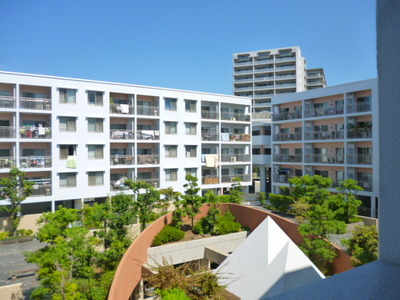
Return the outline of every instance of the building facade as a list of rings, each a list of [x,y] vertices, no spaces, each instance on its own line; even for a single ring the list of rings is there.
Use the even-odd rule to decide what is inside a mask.
[[[251,100],[247,98],[153,87],[18,73],[0,72],[0,177],[8,176],[10,168],[16,166],[26,172],[26,177],[34,183],[34,194],[23,202],[26,212],[40,212],[54,209],[59,205],[70,207],[80,207],[83,203],[100,202],[110,195],[127,190],[123,183],[127,179],[147,181],[157,188],[171,188],[182,193],[187,174],[198,177],[202,191],[213,190],[219,194],[230,188],[234,177],[239,177],[243,186],[251,185]],[[0,204],[7,204],[3,199]]]
[[[349,178],[356,180],[363,189],[362,193],[357,191],[357,197],[363,202],[361,214],[376,217],[379,193],[379,168],[378,159],[379,155],[378,108],[377,80],[373,79],[353,83],[281,96],[277,96],[273,99],[272,140],[272,192],[280,193],[280,186],[288,186],[290,178],[305,175],[319,175],[332,178],[334,187],[339,186],[341,181]]]

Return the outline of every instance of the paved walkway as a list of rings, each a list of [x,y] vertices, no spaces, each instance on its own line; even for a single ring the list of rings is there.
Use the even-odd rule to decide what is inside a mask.
[[[38,286],[38,282],[35,278],[35,276],[29,275],[31,276],[20,277],[15,280],[9,279],[9,271],[14,271],[28,269],[37,266],[33,264],[28,264],[25,260],[24,252],[33,252],[45,246],[41,243],[35,240],[32,241],[12,244],[0,245],[0,286],[18,283],[23,283],[23,290],[25,299],[29,299],[29,296],[34,288]]]

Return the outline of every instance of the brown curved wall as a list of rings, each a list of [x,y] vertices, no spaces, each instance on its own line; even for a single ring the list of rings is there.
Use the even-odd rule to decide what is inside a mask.
[[[121,260],[113,280],[108,297],[109,300],[119,300],[128,299],[140,281],[142,276],[142,265],[147,262],[147,250],[151,245],[156,234],[159,233],[164,226],[172,222],[172,213],[169,213],[152,223],[149,227],[144,230],[128,249]],[[291,221],[261,209],[235,204],[227,204],[221,204],[221,210],[226,211],[228,208],[236,218],[243,226],[248,226],[252,231],[269,215],[291,239],[297,244],[302,243],[302,238],[297,229],[298,225]],[[334,273],[339,273],[353,268],[350,260],[350,256],[341,249],[337,247],[335,247],[339,255],[334,261],[333,266]],[[206,215],[210,205],[206,204],[201,208],[201,212],[196,216],[196,220]]]

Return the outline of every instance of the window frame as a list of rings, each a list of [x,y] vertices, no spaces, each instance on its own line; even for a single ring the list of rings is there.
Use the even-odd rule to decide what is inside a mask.
[[[177,158],[178,156],[178,146],[176,145],[164,145],[165,154],[165,158]]]
[[[101,106],[103,106],[104,100],[104,92],[98,91],[87,91],[87,100],[88,105]],[[95,96],[94,97],[94,98],[91,97]]]
[[[77,90],[76,89],[60,88],[59,89],[59,103],[62,104],[76,104],[77,99],[76,94],[77,94]],[[68,101],[71,99],[72,97],[72,101]],[[71,91],[71,95],[69,94]]]
[[[164,122],[165,128],[165,134],[172,135],[177,135],[178,133],[178,122],[170,121],[166,121]]]
[[[103,133],[104,131],[104,119],[102,118],[87,118],[88,126],[88,132],[91,133]],[[93,124],[92,125],[94,126],[95,130],[91,130],[91,121],[95,123]],[[96,128],[100,123],[101,125],[101,130],[96,130]]]
[[[77,173],[73,172],[69,172],[71,173],[59,173],[59,184],[60,188],[69,188],[76,187],[77,185]],[[65,180],[66,184],[64,185],[63,183]],[[64,178],[61,177],[66,177]]]
[[[165,110],[168,111],[177,111],[177,105],[178,99],[176,98],[166,97],[164,98],[165,106]]]
[[[189,122],[185,122],[185,135],[197,135],[197,123]],[[194,131],[194,133],[192,132]],[[194,130],[193,129],[194,127]]]
[[[76,125],[77,117],[65,116],[59,116],[59,131],[62,132],[76,132]],[[70,127],[72,128],[69,128]]]
[[[178,181],[178,170],[177,168],[174,168],[170,169],[165,169],[165,181],[168,182],[173,182]]]
[[[91,145],[87,145],[88,153],[88,158],[89,160],[104,159],[104,145],[98,144],[89,144]],[[94,152],[94,156],[90,154]]]
[[[104,186],[104,171],[89,171],[88,173],[87,171],[88,179],[88,186]],[[97,182],[100,177],[101,181],[100,183]],[[93,177],[94,179],[94,184],[93,181]],[[101,175],[101,177],[99,176],[97,175]]]

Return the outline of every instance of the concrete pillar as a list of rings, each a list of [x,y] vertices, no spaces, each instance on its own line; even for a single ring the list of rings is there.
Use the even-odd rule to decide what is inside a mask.
[[[264,192],[265,194],[266,190],[266,185],[267,175],[266,168],[262,166],[260,166],[260,192]]]

